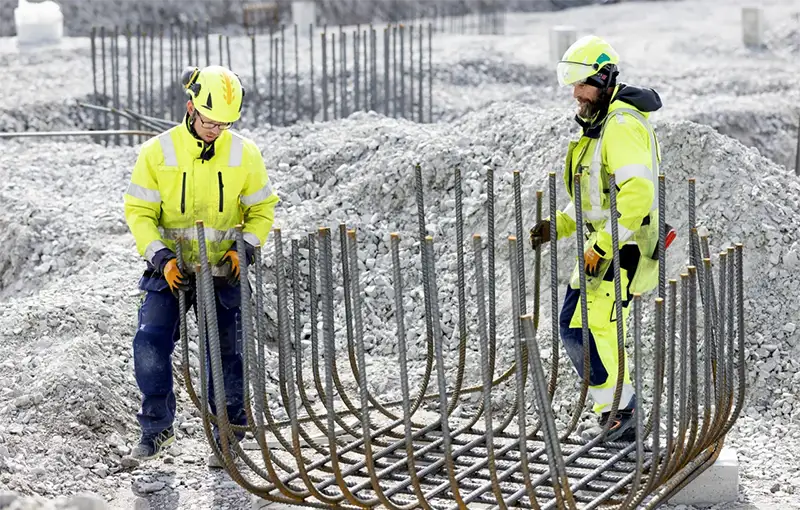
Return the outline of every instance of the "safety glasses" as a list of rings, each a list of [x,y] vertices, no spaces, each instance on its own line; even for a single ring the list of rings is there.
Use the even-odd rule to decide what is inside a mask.
[[[205,129],[212,130],[214,129],[225,130],[229,129],[232,125],[232,123],[222,123],[209,120],[204,118],[200,113],[195,110],[195,114],[201,125]]]

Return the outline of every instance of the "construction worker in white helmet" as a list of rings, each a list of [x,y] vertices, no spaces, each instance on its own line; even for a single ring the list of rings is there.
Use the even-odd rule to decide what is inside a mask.
[[[138,286],[145,294],[138,312],[138,325],[133,344],[135,378],[142,395],[141,408],[137,415],[142,437],[130,456],[143,460],[153,458],[174,441],[173,420],[176,412],[171,356],[179,335],[178,292],[186,292],[187,303],[196,306],[196,280],[193,267],[200,262],[195,221],[203,220],[207,252],[214,283],[227,413],[232,424],[246,425],[243,395],[243,371],[240,311],[239,257],[235,247],[236,225],[242,224],[248,260],[252,263],[255,246],[265,244],[274,220],[274,209],[279,200],[269,179],[261,153],[255,143],[229,129],[240,118],[245,91],[237,75],[223,66],[209,66],[202,69],[189,68],[183,73],[182,84],[188,97],[183,123],[143,143],[124,198],[126,221],[135,239],[138,253],[146,259],[146,268]],[[210,409],[216,414],[212,377],[209,370],[208,390]],[[176,242],[180,238],[185,270],[181,270],[176,257]],[[222,467],[220,460],[212,452],[208,466]],[[219,445],[219,432],[215,424],[214,435]]]
[[[564,172],[564,182],[570,197],[570,204],[556,215],[557,239],[577,234],[586,236],[585,253],[580,257],[567,289],[560,317],[560,331],[562,343],[579,376],[583,377],[584,354],[578,270],[586,272],[590,358],[589,391],[599,418],[597,425],[581,430],[582,438],[589,440],[596,438],[611,419],[605,441],[635,441],[635,416],[637,400],[630,378],[627,357],[618,360],[615,296],[608,176],[613,173],[616,179],[621,283],[624,327],[633,294],[649,292],[658,284],[658,199],[657,188],[660,151],[656,136],[648,121],[649,115],[663,105],[655,90],[617,83],[619,56],[609,43],[596,36],[586,36],[579,39],[567,49],[556,69],[560,86],[572,88],[579,107],[575,118],[581,129],[581,137],[569,144]],[[551,239],[549,218],[538,223],[529,233],[534,250]],[[573,182],[573,176],[581,172],[582,208],[584,225],[576,225]],[[624,376],[617,414],[610,416],[620,362],[624,363]],[[668,226],[667,245],[674,239],[674,231]]]

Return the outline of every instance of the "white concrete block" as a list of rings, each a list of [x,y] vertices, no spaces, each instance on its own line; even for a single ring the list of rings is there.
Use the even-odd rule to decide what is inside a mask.
[[[743,42],[746,47],[761,48],[764,44],[764,21],[762,9],[755,7],[742,7],[742,32]]]
[[[291,5],[292,19],[293,23],[297,24],[300,31],[307,30],[309,25],[316,25],[316,5],[314,1],[301,0],[294,0]]]
[[[739,481],[739,467],[736,449],[724,446],[722,451],[713,465],[707,469],[685,487],[677,494],[669,500],[669,504],[699,505],[714,504],[736,501],[738,497]]]
[[[562,57],[565,52],[577,39],[577,31],[574,26],[560,25],[551,27],[550,36],[550,60],[552,64],[557,63]]]
[[[61,42],[63,34],[63,15],[59,5],[51,0],[46,0],[40,3],[35,3],[24,0],[19,0],[18,7],[14,9],[14,16],[17,36],[16,41],[18,47],[22,48],[55,45]]]

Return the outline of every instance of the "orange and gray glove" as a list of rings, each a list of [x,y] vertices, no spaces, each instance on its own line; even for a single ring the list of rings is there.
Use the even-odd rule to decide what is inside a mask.
[[[234,285],[240,280],[240,258],[236,249],[232,249],[227,251],[217,265],[222,266],[228,265],[229,269],[229,273],[228,280],[229,284]],[[245,242],[245,248],[248,264],[254,264],[254,253],[255,249],[249,243]]]
[[[184,276],[179,269],[176,258],[170,258],[165,264],[163,270],[164,277],[173,293],[177,295],[178,291],[180,290],[185,292],[189,290],[189,286]]]
[[[603,258],[601,254],[597,252],[601,250],[595,246],[587,248],[584,254],[584,270],[587,275],[593,277],[598,276],[599,272],[600,263]]]
[[[228,281],[232,286],[238,282],[240,274],[240,262],[237,250],[228,250],[217,265],[220,266],[228,266],[229,270]]]
[[[540,246],[550,241],[550,219],[546,219],[538,222],[530,231],[530,242],[533,249],[536,250]]]

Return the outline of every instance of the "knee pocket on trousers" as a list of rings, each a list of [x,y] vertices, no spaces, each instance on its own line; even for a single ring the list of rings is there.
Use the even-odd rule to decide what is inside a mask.
[[[597,289],[587,293],[586,299],[588,312],[587,316],[588,327],[593,331],[605,328],[616,328],[616,316],[617,318],[614,282],[603,281]],[[581,328],[581,309],[579,303],[572,316],[569,327],[574,328]],[[623,287],[623,299],[625,292]]]

